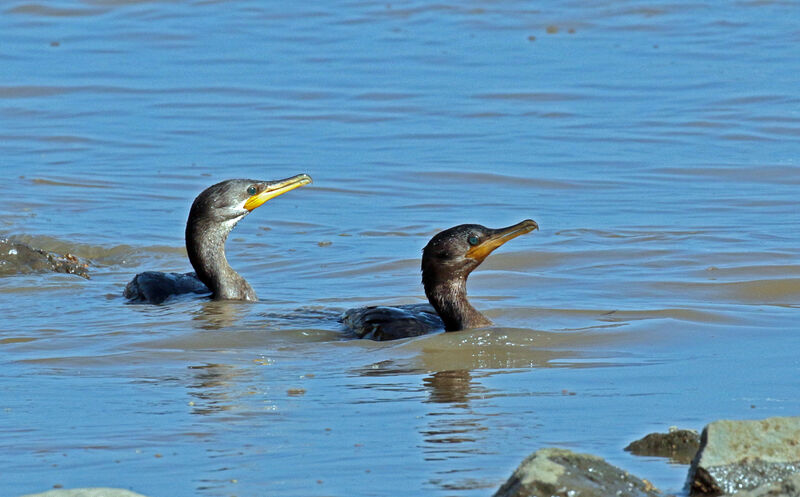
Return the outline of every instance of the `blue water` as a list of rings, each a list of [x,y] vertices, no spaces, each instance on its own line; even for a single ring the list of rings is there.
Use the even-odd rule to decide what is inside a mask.
[[[671,492],[680,492],[687,468],[621,451],[634,438],[675,425],[697,429],[718,418],[756,418],[800,413],[798,313],[800,274],[797,227],[800,220],[800,73],[798,7],[794,2],[418,2],[94,1],[5,1],[0,7],[0,235],[89,261],[91,280],[51,273],[0,277],[0,494],[14,496],[61,486],[117,486],[152,496],[372,495],[489,496],[529,452],[551,445],[597,454]],[[542,230],[509,242],[470,276],[470,297],[497,327],[384,344],[346,340],[335,318],[354,305],[421,302],[419,251],[436,231],[461,223],[504,226],[533,217]],[[238,225],[228,242],[228,257],[262,297],[255,305],[182,299],[163,306],[125,306],[121,289],[135,273],[145,270],[188,271],[182,237],[189,204],[204,187],[226,178],[277,179],[306,172],[315,183],[271,201]]]

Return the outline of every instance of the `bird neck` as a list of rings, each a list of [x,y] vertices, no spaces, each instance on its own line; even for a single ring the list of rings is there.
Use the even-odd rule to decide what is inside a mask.
[[[435,281],[424,281],[425,292],[430,302],[444,322],[446,331],[455,331],[492,325],[491,321],[484,316],[468,302],[466,288],[466,277]]]
[[[248,282],[231,267],[226,259],[225,244],[228,235],[236,222],[223,224],[203,219],[192,219],[191,215],[186,227],[186,247],[189,258],[198,278],[211,290],[213,298],[217,300],[258,300],[255,292]]]

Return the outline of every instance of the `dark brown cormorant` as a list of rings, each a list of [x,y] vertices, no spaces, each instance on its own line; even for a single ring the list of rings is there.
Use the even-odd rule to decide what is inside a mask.
[[[127,284],[123,296],[131,301],[159,304],[173,295],[188,293],[210,293],[212,298],[218,300],[238,300],[254,301],[258,298],[251,285],[228,264],[225,252],[225,243],[228,235],[238,222],[253,210],[271,199],[301,186],[311,183],[311,178],[305,173],[289,178],[276,181],[264,181],[241,179],[231,179],[216,184],[203,191],[193,202],[187,221],[185,236],[187,252],[195,273],[167,273],[150,271],[138,274]]]
[[[493,229],[473,224],[466,224],[453,227],[439,233],[433,237],[423,250],[421,267],[424,290],[430,304],[417,304],[397,307],[375,306],[348,310],[342,318],[343,324],[359,337],[377,340],[389,340],[420,335],[439,329],[455,331],[492,325],[491,321],[474,308],[467,300],[466,283],[469,274],[482,263],[491,252],[508,241],[538,228],[536,221],[529,219],[505,228]]]

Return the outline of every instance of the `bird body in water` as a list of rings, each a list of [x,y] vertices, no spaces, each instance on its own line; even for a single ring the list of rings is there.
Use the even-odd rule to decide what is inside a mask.
[[[455,331],[492,325],[491,321],[471,305],[467,299],[466,282],[470,273],[482,263],[491,252],[511,239],[539,228],[536,222],[529,219],[505,228],[493,229],[474,224],[459,225],[440,232],[432,238],[423,250],[421,267],[424,290],[430,304],[391,307],[385,306],[375,306],[348,310],[342,318],[343,324],[359,337],[377,340],[389,340],[421,335],[439,329]]]
[[[138,274],[125,288],[123,296],[133,302],[160,303],[173,295],[189,293],[210,293],[212,298],[218,300],[236,300],[255,301],[258,297],[251,285],[229,265],[225,252],[225,245],[228,235],[238,222],[255,209],[271,199],[301,186],[311,183],[311,178],[304,174],[277,181],[264,181],[241,179],[233,179],[220,182],[204,190],[193,202],[187,221],[185,236],[187,253],[195,273],[166,273],[150,271]]]

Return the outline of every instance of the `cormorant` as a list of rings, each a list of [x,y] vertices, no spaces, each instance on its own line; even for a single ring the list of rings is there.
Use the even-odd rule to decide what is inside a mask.
[[[186,225],[185,240],[189,258],[195,273],[167,273],[151,271],[140,273],[126,286],[123,296],[133,302],[161,303],[172,295],[188,293],[210,293],[214,300],[238,300],[254,301],[258,298],[251,285],[228,264],[225,252],[225,243],[228,235],[235,225],[249,213],[269,200],[301,186],[311,183],[311,177],[306,174],[300,174],[283,180],[265,181],[242,179],[230,179],[211,186],[198,195],[192,204]]]
[[[357,337],[377,340],[390,340],[420,335],[442,328],[447,332],[492,325],[491,321],[474,308],[467,300],[466,283],[469,274],[482,263],[491,252],[508,241],[538,228],[536,221],[528,219],[506,228],[494,229],[474,224],[464,224],[450,228],[435,235],[423,250],[421,266],[423,287],[430,304],[416,304],[396,307],[374,306],[347,310],[341,320]]]

